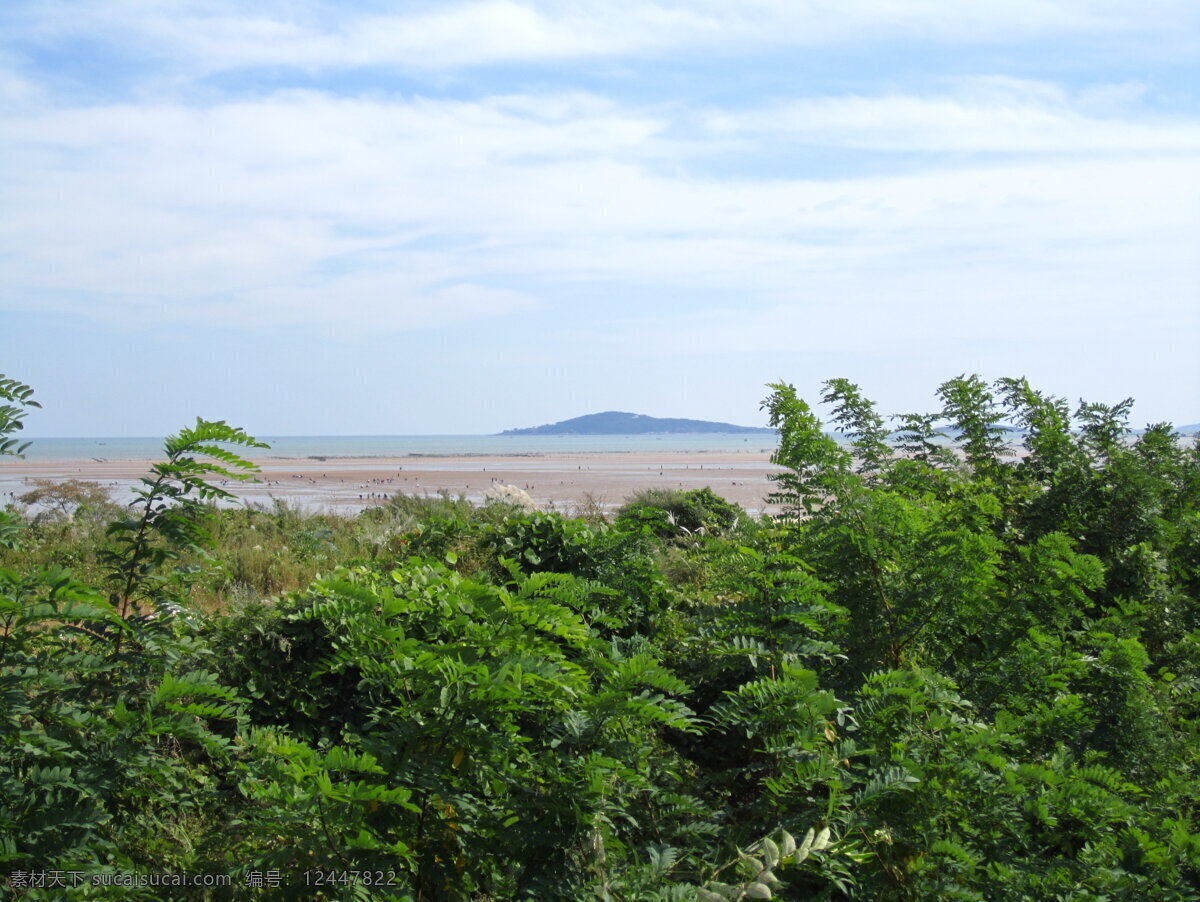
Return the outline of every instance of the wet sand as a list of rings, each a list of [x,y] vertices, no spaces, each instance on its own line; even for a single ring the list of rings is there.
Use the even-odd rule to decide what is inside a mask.
[[[256,483],[229,482],[223,486],[248,503],[269,503],[276,498],[310,509],[352,513],[385,500],[393,494],[435,495],[443,491],[481,504],[488,489],[495,484],[512,485],[526,491],[538,506],[571,513],[593,502],[611,511],[640,489],[659,487],[689,490],[705,487],[757,514],[767,509],[763,498],[773,489],[767,474],[775,471],[765,451],[744,452],[574,453],[509,456],[428,456],[393,458],[263,459]],[[110,487],[115,500],[127,501],[129,489],[148,472],[150,461],[32,461],[8,459],[0,463],[0,506],[30,488],[33,479],[82,479]]]

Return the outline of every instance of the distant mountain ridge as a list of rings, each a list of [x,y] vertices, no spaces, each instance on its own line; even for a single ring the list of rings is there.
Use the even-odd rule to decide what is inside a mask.
[[[703,433],[765,434],[774,433],[773,429],[762,427],[747,427],[718,422],[677,418],[660,418],[626,412],[608,411],[600,413],[586,415],[550,424],[527,428],[505,430],[499,435],[611,435]]]

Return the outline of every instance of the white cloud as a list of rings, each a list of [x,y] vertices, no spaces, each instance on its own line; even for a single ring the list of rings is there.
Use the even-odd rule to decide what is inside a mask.
[[[981,297],[1013,296],[1014,309],[1076,308],[1088,296],[1118,303],[1141,281],[1164,311],[1194,302],[1200,229],[1200,150],[1194,122],[1089,117],[1070,97],[1047,86],[1004,85],[1012,116],[997,123],[994,95],[976,85],[948,97],[831,98],[804,103],[821,124],[805,126],[807,140],[828,145],[1034,152],[1007,163],[975,163],[898,175],[827,178],[698,177],[716,144],[667,136],[688,131],[664,111],[628,109],[591,95],[505,96],[477,102],[351,100],[305,91],[207,107],[121,105],[15,114],[0,120],[11,164],[0,175],[8,212],[0,226],[1,305],[37,305],[121,321],[197,322],[226,317],[252,323],[327,326],[352,318],[393,332],[551,306],[562,287],[583,282],[654,286],[668,299],[682,292],[727,292],[762,312],[740,330],[716,329],[713,339],[758,335],[782,306],[800,318],[832,296],[869,311],[872,297],[918,300],[981,287]],[[797,138],[766,116],[728,114],[750,153],[776,151]],[[680,175],[659,164],[669,159],[686,163]]]
[[[35,102],[41,99],[42,93],[35,83],[17,73],[14,69],[0,65],[0,105],[7,108],[30,107]]]
[[[975,0],[969,3],[947,3],[942,0],[701,0],[649,3],[632,0],[581,0],[572,3],[486,0],[441,4],[411,3],[383,14],[339,6],[335,17],[320,3],[264,2],[253,7],[231,0],[100,0],[72,3],[43,1],[20,4],[10,14],[12,36],[43,43],[70,34],[106,39],[124,49],[208,72],[256,66],[294,66],[306,69],[371,66],[430,71],[505,62],[534,62],[663,53],[686,49],[728,53],[760,46],[804,47],[902,41],[981,45],[1040,36],[1106,36],[1125,42],[1151,39],[1159,53],[1195,51],[1200,9],[1189,0],[1157,0],[1135,5],[1119,0]]]
[[[891,151],[1092,154],[1096,153],[1200,151],[1200,122],[1193,119],[1157,117],[1130,111],[1127,103],[1145,91],[1143,86],[1109,85],[1093,86],[1074,99],[1057,85],[1007,78],[978,78],[965,81],[949,94],[822,97],[792,101],[753,111],[718,111],[699,118],[701,127],[725,139],[772,140],[819,146]]]
[[[754,397],[763,380],[833,360],[847,376],[892,362],[888,391],[972,368],[996,373],[1046,365],[1093,397],[1132,374],[1142,382],[1112,391],[1167,395],[1182,410],[1198,396],[1187,353],[1200,329],[1200,129],[1193,98],[1173,80],[1200,59],[1200,6],[1192,0],[976,0],[658,0],[482,0],[338,5],[300,0],[11,0],[0,12],[0,309],[102,322],[120,336],[154,324],[181,345],[213,325],[283,332],[303,344],[296,357],[338,355],[360,374],[373,366],[356,337],[410,332],[404,364],[414,373],[435,372],[443,355],[459,355],[461,379],[493,379],[528,397],[514,366],[573,374],[592,365],[599,385],[650,381],[665,354],[704,397]],[[768,372],[710,373],[735,355]],[[688,106],[693,95],[712,98],[708,111]]]

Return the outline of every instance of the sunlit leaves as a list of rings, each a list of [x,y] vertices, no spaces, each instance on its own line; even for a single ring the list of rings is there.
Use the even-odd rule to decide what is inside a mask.
[[[23,420],[27,412],[26,408],[40,408],[41,404],[32,399],[34,392],[30,386],[0,374],[0,403],[0,432],[0,455],[19,455],[28,447],[28,443],[21,444],[14,438],[10,438],[12,433],[22,430],[24,426]]]
[[[252,517],[217,511],[231,481],[253,473],[244,432],[204,421],[174,437],[140,491],[131,517],[111,529],[112,602],[61,572],[0,572],[0,859],[23,864],[34,858],[218,871],[379,868],[398,874],[394,897],[473,899],[1064,898],[1194,899],[1196,882],[1200,655],[1200,456],[1163,423],[1128,435],[1128,405],[1068,407],[1019,379],[955,378],[939,388],[939,411],[904,418],[895,437],[858,386],[839,378],[823,386],[839,438],[827,436],[813,411],[782,382],[766,405],[780,432],[782,517],[750,522],[711,493],[659,493],[635,498],[615,523],[412,498],[349,524],[281,510]],[[180,558],[228,565],[251,530],[271,528],[278,546],[318,548],[324,574],[295,591],[206,620],[190,612]],[[362,526],[389,536],[353,562],[331,537]],[[344,884],[325,897],[378,898],[386,891]],[[123,596],[152,610],[121,617]]]
[[[204,524],[211,511],[208,503],[235,498],[231,492],[209,480],[217,476],[237,480],[251,479],[258,466],[225,446],[267,448],[243,430],[220,421],[197,419],[196,425],[164,440],[165,460],[152,466],[150,475],[142,479],[143,488],[135,489],[130,516],[114,521],[106,530],[114,545],[100,555],[107,566],[115,600],[125,616],[138,601],[159,602],[165,577],[163,567],[183,550],[202,551],[210,536]]]

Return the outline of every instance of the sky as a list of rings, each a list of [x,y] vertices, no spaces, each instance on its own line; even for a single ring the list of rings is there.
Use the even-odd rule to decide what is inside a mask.
[[[44,408],[29,415],[24,436],[159,436],[203,417],[230,421],[256,435],[485,434],[607,410],[763,425],[767,383],[784,380],[815,403],[827,378],[848,377],[887,414],[937,410],[936,386],[957,375],[1024,376],[1038,389],[1076,402],[1135,399],[1134,424],[1200,422],[1200,4],[1192,0],[638,0],[373,2],[178,0],[6,0],[0,7],[0,372],[33,385]]]

